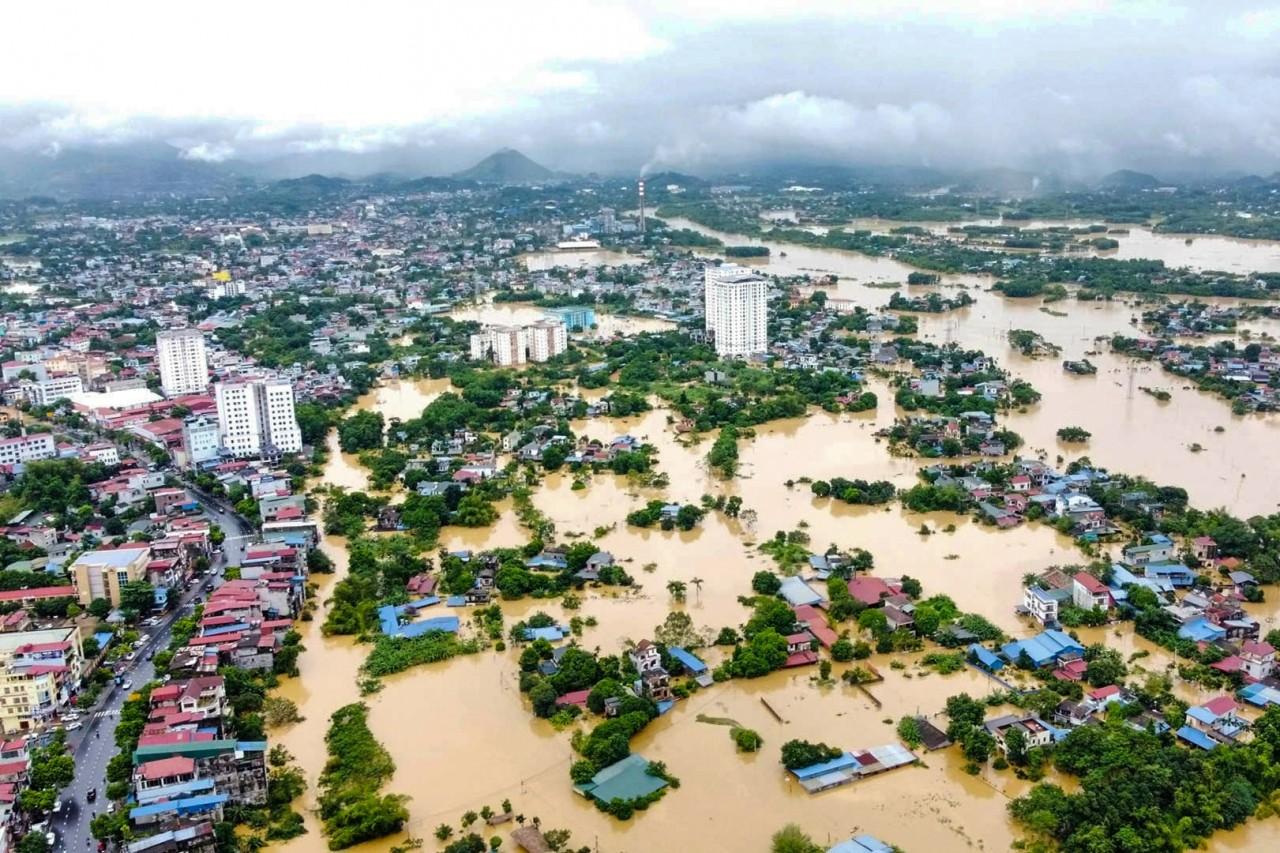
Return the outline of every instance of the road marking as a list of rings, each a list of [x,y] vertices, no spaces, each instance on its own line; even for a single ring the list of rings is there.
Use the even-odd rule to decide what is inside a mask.
[[[119,708],[114,709],[107,709],[97,712],[93,715],[95,719],[101,719],[110,716],[119,716],[121,712]]]

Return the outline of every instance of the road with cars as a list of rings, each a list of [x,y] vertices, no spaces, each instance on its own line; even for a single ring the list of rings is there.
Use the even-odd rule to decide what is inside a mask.
[[[133,687],[141,686],[157,677],[150,657],[169,646],[173,621],[190,612],[194,602],[222,583],[222,570],[228,565],[239,565],[248,539],[240,534],[240,521],[232,512],[203,501],[206,511],[228,534],[222,553],[215,555],[212,571],[184,594],[177,606],[171,609],[154,625],[138,627],[149,638],[135,650],[133,659],[125,662],[121,686],[108,682],[96,708],[81,713],[79,719],[68,724],[68,747],[75,759],[75,778],[60,794],[62,804],[58,812],[50,816],[49,830],[56,836],[52,849],[59,852],[98,849],[89,827],[93,817],[111,806],[105,795],[107,764],[117,751],[114,735],[122,707]],[[95,802],[88,801],[90,790],[96,791]]]

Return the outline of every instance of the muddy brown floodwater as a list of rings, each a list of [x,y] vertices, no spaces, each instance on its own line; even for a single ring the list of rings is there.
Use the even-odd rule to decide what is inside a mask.
[[[633,740],[632,750],[665,764],[684,784],[628,823],[609,818],[571,792],[569,734],[532,717],[518,690],[516,652],[510,649],[419,667],[386,680],[384,690],[367,698],[374,735],[394,754],[398,770],[386,790],[411,796],[409,832],[434,850],[433,827],[510,798],[517,812],[574,832],[574,841],[611,853],[670,850],[675,839],[688,851],[766,851],[771,833],[794,821],[823,843],[866,831],[909,850],[1006,850],[1017,836],[1005,806],[1027,787],[1007,773],[964,774],[957,750],[923,755],[923,764],[812,797],[789,782],[776,753],[782,742],[799,737],[855,749],[895,741],[892,723],[906,713],[936,714],[955,692],[984,695],[996,686],[971,669],[944,677],[921,669],[910,655],[905,669],[893,669],[884,655],[871,659],[885,680],[869,687],[883,708],[845,685],[819,686],[814,671],[780,672],[758,680],[730,682],[697,692]],[[574,422],[576,433],[602,439],[629,432],[654,444],[671,486],[655,492],[608,473],[588,477],[586,488],[574,489],[571,473],[550,474],[532,500],[556,525],[561,542],[607,527],[597,543],[620,559],[637,581],[635,590],[591,592],[574,613],[555,602],[502,602],[508,624],[541,609],[564,621],[574,614],[596,618],[579,643],[610,654],[651,634],[671,609],[684,609],[707,631],[742,623],[747,611],[738,602],[755,571],[773,564],[754,547],[777,530],[805,529],[816,551],[832,544],[869,548],[882,575],[915,575],[929,594],[944,593],[1013,632],[1027,630],[1014,614],[1023,573],[1084,559],[1072,542],[1042,524],[1001,531],[952,516],[911,514],[899,507],[854,507],[811,496],[806,485],[784,486],[790,478],[840,476],[914,483],[918,462],[892,457],[871,434],[894,418],[891,389],[874,379],[882,407],[875,413],[833,415],[819,411],[759,428],[755,439],[742,442],[739,478],[726,484],[710,475],[703,461],[710,437],[695,445],[675,436],[662,409],[629,419]],[[972,285],[977,305],[949,315],[921,317],[922,336],[982,348],[1043,391],[1042,403],[1010,418],[1010,426],[1051,457],[1087,454],[1098,464],[1184,486],[1198,506],[1224,505],[1241,515],[1273,511],[1280,494],[1264,474],[1280,465],[1280,425],[1262,416],[1233,417],[1224,402],[1105,354],[1090,356],[1100,369],[1093,378],[1063,374],[1059,359],[1031,360],[1012,353],[1004,337],[1009,328],[1034,328],[1074,359],[1091,349],[1093,336],[1133,331],[1134,309],[1120,303],[1051,305],[1063,318],[982,290],[988,283],[961,277],[947,282]],[[312,786],[302,801],[310,833],[280,847],[306,853],[327,849],[314,816],[315,782],[325,762],[324,733],[333,710],[358,699],[357,672],[368,648],[320,634],[324,605],[301,629],[307,650],[300,658],[301,677],[287,681],[279,692],[297,702],[306,721],[272,734],[297,756]],[[904,280],[908,269],[895,261],[778,245],[765,268],[775,273],[838,272],[839,295],[877,308],[889,293],[860,284],[869,280]],[[653,496],[695,502],[705,493],[739,494],[756,516],[751,522],[710,515],[695,532],[628,529],[624,515]],[[403,380],[377,388],[356,404],[407,420],[449,386],[447,380]],[[442,530],[442,547],[474,549],[523,544],[527,537],[506,501],[493,528]],[[1148,672],[1167,672],[1171,657],[1123,627],[1081,630],[1083,640],[1107,642]],[[1280,821],[1268,819],[1213,839],[1214,850],[1280,849]],[[757,755],[737,755],[725,726],[698,721],[698,715],[735,721],[762,733],[766,745]],[[356,460],[332,448],[322,480],[362,489],[368,480]],[[320,545],[336,562],[336,576],[317,576],[322,601],[346,568],[345,541],[329,536]],[[1083,450],[1058,445],[1054,432],[1069,423],[1084,426],[1094,436]],[[670,600],[667,581],[696,579],[683,606]],[[1174,399],[1165,405],[1136,390],[1139,384],[1170,388]],[[1175,690],[1190,702],[1210,698],[1196,687],[1175,680]],[[1275,623],[1275,604],[1254,610],[1267,627]],[[402,838],[364,844],[361,851],[384,851]],[[773,719],[760,700],[765,697],[783,720]],[[1194,441],[1207,449],[1195,455],[1186,448]],[[702,651],[713,666],[722,652]],[[936,532],[921,537],[922,522]]]

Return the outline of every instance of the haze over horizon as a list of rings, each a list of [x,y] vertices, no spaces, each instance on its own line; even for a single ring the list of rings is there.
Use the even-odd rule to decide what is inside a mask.
[[[42,35],[11,39],[0,59],[0,152],[54,155],[64,149],[142,143],[173,145],[190,161],[258,163],[280,171],[451,173],[502,147],[513,147],[555,170],[631,174],[647,169],[720,172],[777,160],[839,164],[876,163],[954,169],[1006,166],[1088,178],[1122,167],[1178,175],[1276,171],[1280,153],[1280,83],[1273,43],[1280,30],[1280,9],[1260,2],[1233,4],[1229,15],[1203,1],[1054,0],[1030,5],[999,0],[903,4],[881,0],[851,4],[825,0],[734,2],[719,0],[514,4],[485,0],[442,8],[375,0],[346,15],[289,2],[265,4],[230,0],[216,9],[145,2],[121,8],[58,1],[9,9],[10,32]]]

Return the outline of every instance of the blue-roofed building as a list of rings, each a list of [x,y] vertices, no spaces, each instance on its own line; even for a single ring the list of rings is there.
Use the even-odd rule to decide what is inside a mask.
[[[714,683],[710,669],[706,663],[682,647],[676,646],[670,646],[667,653],[686,670],[695,680],[701,686],[707,687]]]
[[[543,552],[525,560],[526,567],[531,569],[552,570],[558,570],[567,568],[567,558],[564,554]]]
[[[462,607],[467,605],[467,601],[465,595],[449,595],[446,600],[446,605],[450,607]]]
[[[1145,565],[1144,570],[1146,577],[1167,581],[1175,587],[1182,588],[1193,586],[1196,578],[1196,573],[1185,565],[1173,562],[1153,562]]]
[[[440,598],[437,596],[428,596],[412,601],[405,605],[406,611],[416,612],[426,608],[440,603]]]
[[[1226,629],[1211,622],[1201,615],[1181,626],[1178,631],[1178,637],[1196,642],[1214,642],[1226,638]]]
[[[872,836],[863,834],[841,842],[828,849],[827,853],[892,853],[893,848],[884,842]]]
[[[1025,653],[1035,668],[1058,662],[1063,659],[1083,655],[1084,646],[1062,631],[1049,629],[1033,637],[1008,643],[1001,648],[1001,654],[1012,663],[1017,663]]]
[[[1200,731],[1188,725],[1185,725],[1177,731],[1177,737],[1187,743],[1207,751],[1212,751],[1218,744],[1212,738]]]
[[[1135,574],[1122,564],[1116,563],[1111,566],[1111,581],[1109,585],[1113,598],[1117,603],[1126,602],[1128,598],[1127,588],[1131,586],[1137,586],[1145,588],[1159,596],[1166,596],[1173,592],[1173,585],[1168,579],[1157,577],[1149,577],[1139,576]]]
[[[806,583],[797,576],[784,579],[779,590],[780,595],[792,606],[815,605],[822,601],[822,597]]]
[[[1265,708],[1270,705],[1280,705],[1280,690],[1266,685],[1260,682],[1255,682],[1242,689],[1238,694],[1242,700],[1252,705]]]
[[[1004,662],[996,653],[974,642],[968,648],[968,658],[976,665],[989,672],[995,672],[1003,668]]]
[[[207,794],[157,802],[132,808],[129,813],[130,820],[139,825],[144,825],[179,818],[202,816],[212,816],[217,820],[221,820],[223,807],[230,798],[224,794]]]
[[[526,628],[524,632],[524,639],[527,641],[545,640],[549,642],[558,642],[566,638],[570,633],[568,629],[558,624],[539,628]]]
[[[410,623],[401,627],[398,635],[407,638],[417,637],[432,632],[440,632],[457,633],[460,628],[460,620],[455,616],[441,616]]]

